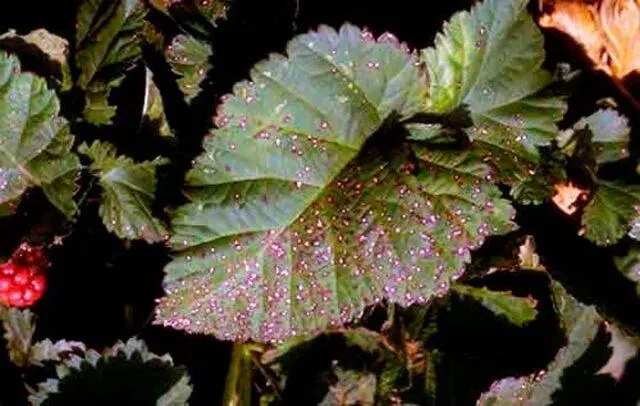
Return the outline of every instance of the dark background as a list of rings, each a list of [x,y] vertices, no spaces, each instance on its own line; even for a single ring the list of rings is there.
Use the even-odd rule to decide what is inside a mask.
[[[49,289],[33,310],[37,315],[36,340],[45,338],[79,340],[94,348],[111,345],[117,340],[139,334],[156,354],[171,353],[176,363],[187,365],[194,387],[191,404],[220,404],[232,345],[209,337],[188,335],[149,324],[155,298],[161,296],[162,267],[169,260],[167,248],[136,242],[127,245],[105,230],[97,214],[97,196],[90,195],[76,224],[68,230],[36,190],[24,199],[19,215],[0,220],[0,255],[8,256],[26,234],[45,240],[64,229],[68,234],[61,246],[50,249]],[[158,208],[181,203],[180,187],[185,169],[198,153],[203,134],[211,127],[212,117],[220,96],[229,92],[234,83],[245,78],[251,66],[272,52],[283,52],[287,39],[325,23],[336,28],[346,21],[370,28],[374,33],[391,32],[414,48],[430,46],[437,31],[453,11],[470,7],[470,0],[429,1],[307,0],[233,0],[226,22],[221,21],[212,42],[214,51],[213,68],[203,85],[204,89],[190,108],[184,104],[170,69],[159,55],[145,49],[145,55],[165,98],[168,119],[178,138],[177,145],[139,128],[144,69],[135,69],[121,88],[114,92],[110,101],[119,105],[115,126],[99,129],[86,125],[73,125],[78,140],[106,139],[116,143],[120,151],[140,160],[161,154],[172,159],[173,164],[160,172]],[[533,326],[520,330],[501,325],[463,312],[442,317],[439,345],[450,354],[450,368],[442,371],[450,396],[439,397],[438,404],[471,405],[493,380],[509,375],[523,375],[544,367],[563,343],[549,311]],[[598,305],[600,310],[640,332],[640,305],[633,286],[615,270],[610,252],[576,236],[578,225],[549,205],[532,208],[519,208],[517,221],[521,226],[520,235],[534,234],[539,251],[552,274],[567,285],[570,291],[584,302]],[[630,372],[616,388],[611,377],[593,376],[593,365],[601,365],[607,357],[606,336],[601,339],[588,356],[568,378],[568,392],[558,399],[558,404],[634,404],[640,397],[640,360],[636,359],[628,366]],[[71,41],[78,0],[43,1],[25,0],[5,5],[0,15],[0,32],[14,27],[21,34],[42,27]],[[638,114],[604,75],[586,71],[573,97],[567,123],[593,110],[596,99],[614,96],[637,129]],[[0,350],[0,405],[24,405],[26,396],[19,370],[10,365],[5,352]],[[548,34],[549,67],[560,61],[570,61],[574,67],[589,67],[578,49],[560,35]],[[529,275],[509,276],[491,280],[494,285],[536,295],[548,293],[538,277]],[[74,94],[62,98],[63,114],[70,117],[82,109],[82,99]],[[612,174],[628,173],[639,153],[634,141],[630,161],[609,170]],[[310,383],[300,377],[300,393],[291,393],[292,404],[302,405]],[[310,354],[309,364],[326,362],[328,347]],[[622,241],[612,251],[623,253],[630,243]],[[485,249],[502,248],[502,240],[497,239]],[[151,18],[172,30],[160,14]]]

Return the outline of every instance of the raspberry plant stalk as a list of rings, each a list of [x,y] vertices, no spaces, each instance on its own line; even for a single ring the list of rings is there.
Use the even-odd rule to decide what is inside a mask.
[[[226,50],[246,24],[242,12],[259,14],[276,7],[218,0],[82,0],[73,11],[75,22],[65,35],[38,27],[28,33],[13,28],[0,37],[0,228],[8,231],[1,248],[8,258],[0,268],[0,312],[9,359],[19,373],[29,404],[203,404],[207,387],[216,388],[215,401],[226,405],[493,404],[548,405],[596,397],[599,389],[617,404],[636,402],[640,338],[638,249],[640,236],[640,191],[635,138],[637,115],[633,78],[592,79],[602,85],[594,97],[580,97],[597,66],[557,57],[558,33],[540,29],[549,22],[547,3],[539,11],[527,0],[486,0],[465,5],[442,21],[432,17],[435,39],[421,23],[420,35],[410,38],[346,21],[306,24],[313,1],[294,2],[294,20],[281,23],[290,41],[253,58],[247,72],[225,72],[225,66],[240,66]],[[57,302],[69,280],[86,284],[64,265],[85,256],[105,277],[90,283],[103,284],[122,326],[106,334],[94,334],[76,324],[53,335]],[[577,277],[567,269],[580,256],[604,258],[605,267]],[[213,349],[229,344],[211,360],[192,347],[200,339]],[[230,359],[219,382],[202,382],[221,360]],[[640,5],[632,1],[615,18],[629,20]],[[568,242],[565,251],[551,243],[559,234]],[[540,347],[538,357],[531,357],[528,347]],[[171,345],[170,334],[187,344]]]

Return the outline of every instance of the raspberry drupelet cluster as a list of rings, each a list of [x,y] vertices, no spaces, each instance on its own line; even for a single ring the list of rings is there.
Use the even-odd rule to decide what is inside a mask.
[[[49,264],[42,248],[33,247],[24,242],[14,253],[10,259],[4,263],[0,265],[0,304],[16,307],[27,307],[32,305],[38,301],[44,293],[46,286],[46,279],[44,272]]]

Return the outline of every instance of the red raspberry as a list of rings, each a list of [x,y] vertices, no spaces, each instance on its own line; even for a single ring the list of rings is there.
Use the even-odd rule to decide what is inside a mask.
[[[6,293],[12,285],[12,279],[9,277],[4,275],[0,275],[0,293]]]
[[[36,292],[40,294],[40,295],[44,292],[46,285],[46,281],[45,277],[41,274],[35,274],[31,280],[31,286],[34,290]]]
[[[30,282],[31,277],[31,273],[29,269],[25,268],[19,268],[15,273],[13,277],[13,282],[17,285],[25,285],[29,282]]]

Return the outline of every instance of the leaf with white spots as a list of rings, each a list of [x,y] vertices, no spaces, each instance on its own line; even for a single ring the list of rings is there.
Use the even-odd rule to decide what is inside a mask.
[[[89,157],[92,161],[91,168],[98,178],[102,191],[102,201],[99,211],[104,224],[108,230],[121,238],[130,240],[143,239],[150,243],[161,241],[167,237],[167,232],[162,222],[153,216],[151,207],[155,195],[156,179],[155,173],[157,167],[168,162],[163,158],[137,163],[125,156],[116,157],[116,150],[114,146],[105,142],[95,141],[90,147],[83,143],[79,148],[79,152]]]
[[[420,111],[425,92],[417,58],[390,33],[375,39],[371,33],[346,24],[337,32],[325,25],[288,43],[288,57],[274,55],[252,68],[251,80],[236,84],[233,95],[225,96],[215,121],[220,127],[205,139],[204,150],[187,176],[186,194],[190,202],[172,213],[174,259],[166,268],[165,286],[167,295],[158,302],[156,322],[196,333],[208,333],[224,339],[276,341],[300,334],[308,334],[358,318],[366,307],[385,299],[401,304],[424,303],[435,295],[447,293],[451,280],[461,275],[473,249],[481,245],[486,235],[511,231],[513,210],[487,178],[490,168],[467,152],[431,150],[405,142],[401,125],[393,126],[393,119],[410,117]]]
[[[208,44],[188,35],[179,34],[174,38],[172,42],[167,48],[165,54],[172,71],[180,76],[177,82],[180,89],[183,93],[187,102],[191,102],[199,93],[201,89],[200,85],[204,79],[207,72],[211,67],[209,62],[212,52],[209,44]]]
[[[76,64],[80,71],[75,84],[86,92],[84,115],[87,121],[97,125],[110,124],[117,108],[108,104],[110,90],[120,85],[126,71],[132,68],[142,56],[141,46],[143,22],[146,11],[143,3],[138,0],[84,0],[78,10],[75,39],[76,49]]]
[[[552,75],[540,67],[544,60],[543,37],[527,10],[528,0],[487,0],[474,6],[470,12],[460,12],[455,14],[436,37],[435,47],[426,49],[422,52],[429,74],[430,89],[425,108],[430,113],[450,113],[465,104],[469,109],[473,126],[465,130],[472,141],[472,147],[492,166],[498,181],[517,186],[535,172],[541,157],[537,147],[547,145],[555,138],[557,130],[555,122],[562,118],[566,107],[562,98],[544,94],[544,89],[552,82]],[[514,196],[519,199],[523,188],[517,188]]]
[[[75,179],[80,168],[79,158],[70,151],[74,139],[70,132],[68,122],[58,115],[60,109],[58,99],[54,91],[50,90],[43,79],[28,73],[21,73],[19,60],[15,56],[0,53],[0,148],[0,204],[14,204],[30,187],[40,187],[51,203],[69,218],[78,210],[73,200],[73,196],[77,190]]]

